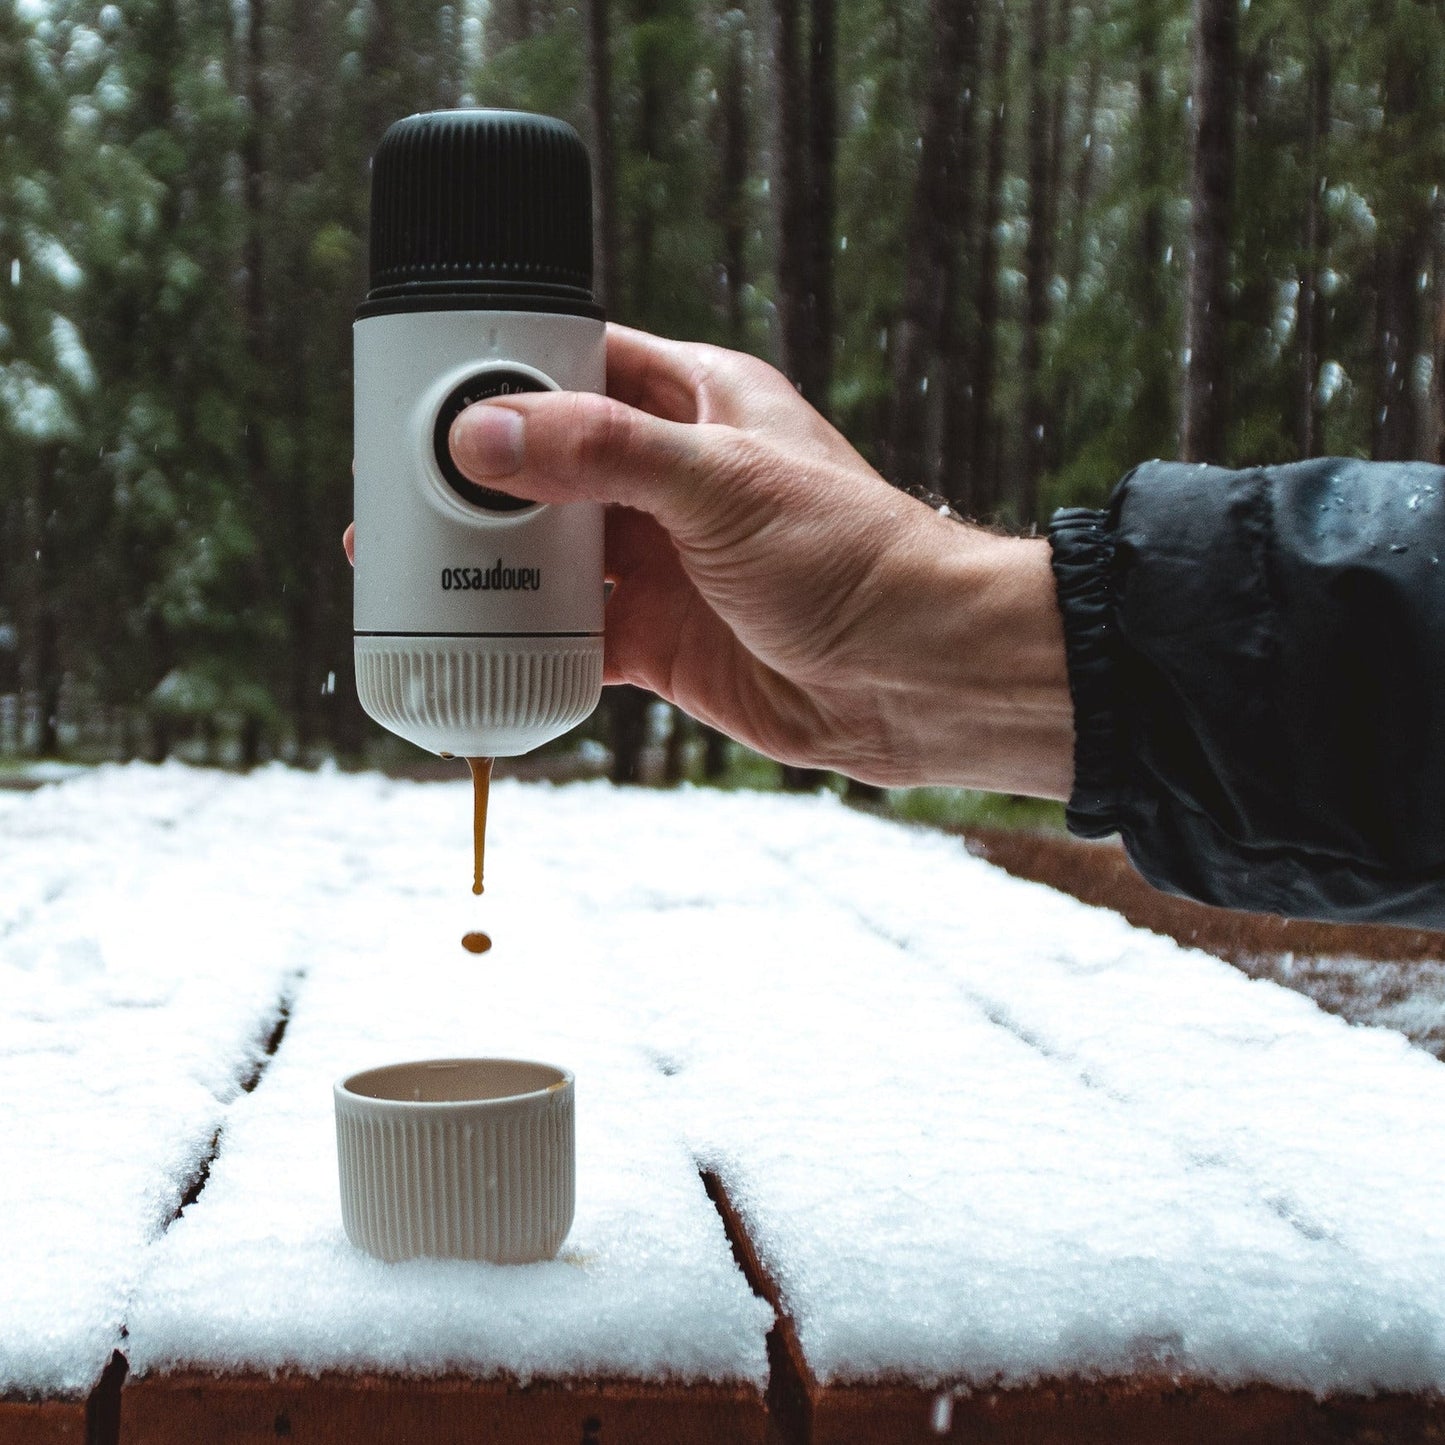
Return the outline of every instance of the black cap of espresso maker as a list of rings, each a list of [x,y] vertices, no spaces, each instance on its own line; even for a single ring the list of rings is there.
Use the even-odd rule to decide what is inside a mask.
[[[573,127],[555,118],[515,111],[464,109],[416,114],[389,126],[372,163],[369,293],[358,314],[475,307],[554,311],[601,316],[592,296],[591,164],[585,147]]]

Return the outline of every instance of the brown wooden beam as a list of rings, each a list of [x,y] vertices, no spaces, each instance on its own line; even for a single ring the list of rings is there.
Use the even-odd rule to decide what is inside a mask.
[[[1271,955],[1293,954],[1302,957],[1346,957],[1399,963],[1445,959],[1445,933],[1383,925],[1324,923],[1239,912],[1203,905],[1156,890],[1135,871],[1117,842],[1089,843],[1063,834],[979,827],[961,829],[970,852],[1016,876],[1049,885],[1093,905],[1111,909],[1136,926],[1174,938],[1186,947],[1196,947],[1237,964]]]
[[[131,1378],[122,1392],[121,1445],[267,1445],[286,1440],[303,1445],[567,1445],[767,1445],[767,1420],[763,1398],[748,1386],[614,1381],[549,1382],[477,1381],[455,1376],[427,1380],[378,1374],[267,1377],[261,1374],[219,1376],[196,1371]]]
[[[16,1399],[0,1399],[0,1445],[56,1445],[57,1441],[70,1445],[84,1445],[86,1438],[86,1406],[84,1400],[66,1401],[31,1401]]]
[[[936,1445],[943,1440],[975,1445],[1346,1445],[1408,1445],[1445,1440],[1445,1403],[1421,1397],[1401,1396],[1354,1397],[1319,1401],[1307,1394],[1260,1385],[1231,1391],[1200,1383],[1161,1381],[1102,1382],[1066,1381],[951,1398],[913,1387],[834,1386],[821,1389],[814,1404],[812,1445]]]
[[[1263,1385],[1234,1390],[1186,1380],[1045,1381],[1033,1386],[961,1393],[904,1383],[822,1384],[816,1379],[776,1287],[718,1175],[705,1172],[704,1182],[721,1216],[736,1258],[755,1291],[770,1303],[778,1321],[768,1339],[771,1371],[767,1404],[780,1440],[796,1445],[937,1445],[941,1440],[970,1445],[1347,1445],[1436,1445],[1445,1440],[1445,1401],[1426,1396],[1392,1395],[1335,1398],[1321,1402],[1309,1394]]]
[[[76,1445],[116,1445],[120,1391],[126,1368],[123,1356],[117,1351],[113,1355],[88,1397],[33,1400],[17,1396],[0,1396],[0,1445],[54,1445],[59,1442]]]

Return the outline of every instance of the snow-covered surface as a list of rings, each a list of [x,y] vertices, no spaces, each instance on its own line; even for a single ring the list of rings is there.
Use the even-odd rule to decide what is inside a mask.
[[[697,1160],[723,1175],[822,1379],[910,1378],[930,1386],[1147,1371],[1335,1390],[1445,1388],[1445,1067],[1390,1031],[1352,1028],[1297,996],[971,859],[955,841],[861,817],[828,800],[498,785],[484,900],[469,897],[465,788],[269,770],[246,780],[136,767],[0,800],[0,834],[24,859],[4,881],[0,970],[8,1000],[26,986],[49,1010],[5,1008],[0,1059],[15,1108],[0,1122],[0,1206],[21,1225],[0,1244],[0,1385],[50,1389],[98,1370],[123,1318],[132,1367],[389,1368],[760,1380],[769,1314],[743,1284],[696,1174]],[[573,1067],[578,1079],[578,1218],[560,1260],[540,1266],[379,1265],[349,1249],[339,1225],[329,1087],[340,1073],[390,1060],[462,1052],[526,1055]],[[288,1033],[255,1093],[233,1096],[267,1009],[289,987],[295,996]],[[178,1185],[221,1119],[221,1150],[198,1202],[158,1240]],[[163,994],[143,1040],[116,1001],[146,984]],[[15,1148],[50,1194],[77,1193],[70,1216],[8,1166]],[[90,1009],[84,1066],[53,1062]],[[480,924],[497,942],[481,959],[462,953],[460,932]],[[92,1099],[96,1079],[135,1091]],[[51,1261],[13,1280],[28,1251]],[[81,1186],[76,1160],[111,1188]]]
[[[808,1355],[825,1379],[886,1374],[1019,1380],[1074,1371],[1116,1373],[1158,1367],[1233,1384],[1258,1379],[1317,1391],[1445,1386],[1445,1068],[1391,1031],[1353,1028],[1297,995],[1054,894],[962,859],[953,841],[842,813],[829,830],[785,807],[762,800],[740,831],[796,872],[819,900],[814,922],[835,909],[884,945],[856,983],[832,971],[838,1010],[850,1002],[858,1048],[831,1048],[848,1096],[868,1103],[870,1167],[845,1163],[803,1189],[786,1151],[766,1159],[732,1109],[716,1123],[716,1146],[738,1158],[754,1234],[780,1265]],[[775,1056],[804,1019],[780,997],[750,1041],[760,1057]],[[840,1266],[840,1252],[862,1218],[882,1237]],[[778,1081],[755,1074],[761,1113]],[[831,1125],[837,1144],[817,1161],[845,1157],[843,1133]],[[815,1019],[835,1041],[847,1024]],[[877,860],[887,852],[887,886],[880,886]],[[847,1200],[829,1209],[830,1187]],[[869,1019],[888,1017],[886,1037]]]
[[[598,950],[590,913],[569,903],[571,838],[556,831],[551,790],[498,785],[493,799],[485,901],[470,895],[470,798],[462,788],[299,777],[290,807],[324,814],[352,887],[326,901],[316,922],[328,935],[301,991],[282,1047],[258,1090],[235,1111],[203,1196],[166,1236],[131,1313],[128,1358],[139,1372],[175,1365],[391,1369],[423,1374],[458,1369],[530,1379],[534,1375],[766,1382],[765,1338],[773,1317],[739,1273],[659,1075],[636,1047],[636,1031],[613,995],[612,975],[623,962]],[[573,1069],[576,1076],[578,1163],[576,1221],[558,1260],[521,1268],[446,1262],[378,1263],[348,1245],[340,1224],[331,1084],[356,1069],[411,1059],[471,1055],[531,1058]],[[481,959],[462,950],[459,935],[474,923],[487,926],[497,942]],[[607,793],[592,789],[589,828],[608,829]]]
[[[305,958],[311,901],[272,893],[295,853],[315,854],[304,814],[279,838],[265,840],[285,791],[274,776],[237,790],[220,777],[175,769],[110,770],[63,787],[0,795],[0,1219],[0,1392],[75,1393],[89,1389],[116,1345],[145,1250],[173,1214],[241,1082],[254,1068],[280,1006]],[[307,868],[317,892],[327,886],[324,857]]]
[[[25,925],[5,938],[7,974],[31,990],[5,1011],[1,1057],[11,1105],[0,1141],[0,1388],[45,1392],[89,1386],[120,1337],[133,1370],[178,1363],[233,1367],[325,1366],[723,1379],[764,1382],[770,1312],[742,1279],[656,1072],[637,1048],[594,960],[585,917],[565,907],[566,858],[531,859],[508,838],[544,791],[498,788],[494,890],[483,910],[469,894],[470,803],[464,789],[268,770],[244,780],[176,768],[112,770],[0,804],[0,834],[25,867],[5,880],[7,910]],[[331,1084],[342,1073],[398,1059],[482,1052],[560,1061],[578,1073],[579,1212],[560,1261],[524,1269],[424,1263],[385,1267],[348,1246],[339,1218]],[[253,1095],[236,1090],[282,992],[295,996],[284,1042]],[[218,1127],[222,1146],[200,1197],[149,1252]],[[495,952],[479,960],[460,949],[459,934],[481,914],[499,937]],[[77,1026],[87,1029],[82,1056],[72,1053]]]

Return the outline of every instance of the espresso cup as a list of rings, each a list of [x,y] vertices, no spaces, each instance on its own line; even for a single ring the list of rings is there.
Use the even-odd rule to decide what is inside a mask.
[[[450,1059],[396,1064],[352,1074],[334,1087],[342,1218],[349,1240],[386,1262],[429,1256],[524,1264],[554,1257],[571,1227],[575,1201],[574,1075],[544,1063],[501,1059]]]

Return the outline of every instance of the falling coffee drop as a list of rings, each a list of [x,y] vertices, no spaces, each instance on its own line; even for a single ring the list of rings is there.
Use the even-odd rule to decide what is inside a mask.
[[[473,833],[474,837],[474,866],[473,893],[479,895],[483,892],[483,881],[485,846],[485,836],[493,759],[489,757],[470,757],[466,759],[473,779],[474,795]],[[476,955],[484,953],[492,947],[492,940],[485,932],[473,931],[463,935],[462,945],[469,952]]]
[[[466,761],[471,772],[474,788],[474,815],[473,822],[474,844],[474,877],[472,890],[478,896],[484,891],[483,878],[486,828],[490,782],[493,764],[493,759],[489,757],[468,757]]]

